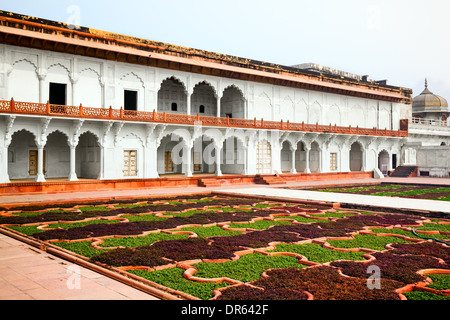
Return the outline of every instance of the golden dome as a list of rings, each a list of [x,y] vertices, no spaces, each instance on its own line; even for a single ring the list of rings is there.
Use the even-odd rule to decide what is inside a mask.
[[[421,94],[412,100],[412,109],[413,113],[420,112],[448,112],[448,105],[447,101],[443,98],[439,96],[434,94],[428,89],[428,84],[426,79],[425,81],[425,88]]]

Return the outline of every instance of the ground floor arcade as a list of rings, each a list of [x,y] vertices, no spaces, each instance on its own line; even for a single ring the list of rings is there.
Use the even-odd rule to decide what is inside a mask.
[[[56,178],[74,181],[81,179],[148,179],[171,175],[182,175],[188,177],[198,174],[208,174],[218,176],[231,174],[237,175],[316,173],[364,171],[372,171],[377,168],[386,173],[397,166],[397,156],[401,151],[402,139],[394,137],[293,131],[208,127],[199,123],[193,126],[155,123],[146,123],[22,116],[18,115],[2,115],[1,120],[5,125],[0,133],[0,184],[20,179],[32,179],[38,182]]]

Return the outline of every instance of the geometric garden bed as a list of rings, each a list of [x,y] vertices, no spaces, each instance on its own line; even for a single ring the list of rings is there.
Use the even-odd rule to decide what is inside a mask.
[[[128,275],[183,299],[222,300],[328,300],[332,299],[353,300],[399,300],[450,299],[450,221],[411,215],[352,210],[316,205],[208,195],[160,199],[151,199],[46,207],[11,208],[0,212],[0,226],[74,253],[87,261]]]

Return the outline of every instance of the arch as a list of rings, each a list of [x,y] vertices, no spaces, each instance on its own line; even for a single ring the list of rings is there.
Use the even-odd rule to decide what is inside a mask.
[[[69,177],[70,171],[70,149],[68,143],[68,135],[60,130],[56,129],[47,135],[47,139],[45,147],[46,157],[46,178],[65,178]]]
[[[96,140],[98,145],[102,145],[102,140],[99,134],[92,130],[88,128],[82,128],[80,132],[78,137],[80,138],[83,134],[90,134],[94,136]]]
[[[185,129],[176,129],[170,132],[165,132],[158,141],[157,143],[157,147],[160,147],[162,143],[162,140],[167,137],[170,136],[171,141],[180,142],[186,147],[190,147],[191,137],[190,132]],[[177,138],[177,140],[175,139],[173,138]]]
[[[255,106],[254,115],[257,119],[261,119],[272,120],[273,116],[273,109],[272,102],[269,96],[264,92],[262,92],[257,98],[255,102]]]
[[[103,106],[103,89],[101,77],[99,73],[91,68],[86,68],[80,71],[80,76],[75,86],[76,90],[74,100],[74,104],[77,105],[83,104],[81,105],[85,106],[98,108]]]
[[[244,147],[244,149],[247,144],[247,137],[248,137],[246,133],[243,129],[236,129],[232,128],[234,129],[227,130],[223,138],[225,140],[229,138],[235,138],[240,141],[240,142]]]
[[[301,123],[302,122],[308,123],[308,104],[305,99],[301,98],[295,102],[295,122]]]
[[[387,175],[389,170],[390,156],[388,151],[384,149],[378,153],[378,167],[383,174],[386,175]]]
[[[293,100],[290,96],[285,96],[280,105],[279,115],[276,116],[274,120],[280,120],[293,122],[295,115],[295,104]]]
[[[305,171],[307,166],[306,163],[306,145],[304,141],[300,140],[301,141],[297,141],[295,155],[295,168],[297,172],[303,172]]]
[[[222,154],[221,159],[221,169],[222,173],[227,174],[246,174],[246,160],[245,143],[236,135],[232,135],[224,139],[221,149]]]
[[[125,133],[118,138],[117,142],[122,143],[124,139],[125,140],[130,138],[138,141],[140,146],[143,147],[145,144],[145,140],[137,134],[134,132],[128,132],[126,133]]]
[[[31,64],[34,68],[34,69],[37,73],[38,69],[37,65],[30,60],[26,58],[22,58],[24,59],[20,59],[13,62],[11,66],[13,68],[15,65],[23,62]]]
[[[321,153],[321,149],[319,144],[317,141],[313,141],[311,144],[309,159],[309,167],[311,172],[320,172]]]
[[[11,133],[11,139],[12,139],[14,135],[23,131],[24,132],[26,132],[32,135],[33,136],[33,140],[35,141],[37,137],[38,134],[26,128],[18,128],[14,130]]]
[[[131,72],[126,73],[122,75],[119,79],[119,81],[123,81],[127,78],[129,77],[134,78],[134,79],[139,81],[140,82],[142,87],[144,88],[145,87],[145,83],[143,79],[137,74],[135,72],[131,71]]]
[[[69,142],[69,133],[64,132],[61,128],[56,129],[56,128],[48,132],[47,136],[47,140],[48,138],[51,134],[61,134],[65,136],[67,142],[68,140]]]
[[[350,113],[348,114],[349,124],[350,125],[354,127],[358,126],[359,127],[364,127],[365,125],[365,117],[364,112],[361,106],[359,105],[355,105],[351,108],[350,109]]]
[[[101,162],[100,141],[97,135],[92,132],[88,130],[80,134],[78,144],[76,148],[76,159],[75,164],[77,177],[81,178],[96,179],[100,176],[100,164]]]
[[[377,111],[375,107],[374,106],[370,106],[368,109],[367,118],[367,125],[365,125],[369,128],[373,128],[377,127],[377,122],[378,124],[377,117]]]
[[[246,112],[245,108],[246,104],[246,100],[244,96],[243,91],[238,87],[234,85],[230,85],[224,89],[222,95],[221,100],[220,113],[220,117],[226,117],[231,115],[231,118],[241,118],[241,119],[245,118]]]
[[[204,134],[195,138],[193,142],[192,155],[193,173],[214,173],[217,169],[217,163],[219,159],[217,157],[217,145],[214,138],[210,135]]]
[[[237,90],[244,100],[246,100],[245,95],[245,90],[238,84],[234,83],[227,86],[223,89],[222,94],[227,90]]]
[[[284,140],[281,145],[280,155],[281,167],[281,171],[284,172],[290,172],[292,168],[292,150],[291,152],[292,146],[292,142],[288,140]]]
[[[172,76],[167,78],[161,82],[161,85],[157,95],[158,102],[157,105],[158,111],[162,112],[177,113],[187,113],[187,90],[185,84],[176,77]],[[172,107],[175,102],[177,107],[175,111]]]
[[[8,92],[9,98],[13,98],[17,101],[39,101],[40,97],[40,87],[38,75],[37,71],[37,67],[34,63],[26,59],[22,59],[15,62],[12,66],[11,72],[8,73]]]
[[[26,129],[20,129],[12,133],[11,138],[11,142],[8,147],[8,173],[10,180],[36,178],[37,172],[37,156],[35,152],[37,148],[35,141],[36,135],[32,132]]]
[[[363,167],[363,148],[362,144],[358,141],[356,141],[351,145],[349,153],[349,159],[350,171],[361,171]]]
[[[320,124],[322,120],[322,106],[316,101],[309,107],[308,114],[308,122],[311,124],[319,123]]]
[[[85,67],[87,68],[83,68],[80,72],[80,74],[87,72],[91,72],[96,74],[100,83],[101,79],[101,76],[97,71],[90,67]]]
[[[67,73],[69,75],[70,75],[70,71],[68,67],[60,63],[55,63],[50,65],[49,65],[47,69],[49,71],[53,68],[60,68],[64,69]]]
[[[379,112],[379,129],[391,129],[391,116],[390,111],[384,108],[381,108]]]
[[[204,105],[204,113],[201,115],[210,116],[217,116],[217,94],[215,89],[208,81],[203,81],[198,83],[194,86],[192,95],[191,96],[191,114],[195,114],[199,113],[200,105]]]
[[[340,108],[335,104],[334,104],[330,106],[328,111],[325,116],[326,120],[325,119],[324,124],[339,125],[337,126],[341,125],[341,115]]]
[[[161,81],[161,82],[159,90],[161,90],[163,87],[164,83],[168,82],[173,82],[179,84],[183,87],[184,92],[188,92],[186,84],[179,78],[173,75],[168,77],[167,77]]]
[[[183,162],[184,157],[189,145],[187,141],[180,135],[173,133],[168,133],[163,136],[160,140],[157,149],[157,170],[159,175],[164,174],[181,174],[185,169]],[[178,140],[174,139],[176,136]]]
[[[213,92],[216,97],[218,96],[217,91],[214,85],[210,82],[206,80],[203,80],[195,84],[193,88],[193,93],[197,87],[202,86],[206,86],[212,89]]]

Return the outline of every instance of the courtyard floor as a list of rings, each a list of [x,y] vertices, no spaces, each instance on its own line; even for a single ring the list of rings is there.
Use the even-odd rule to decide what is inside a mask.
[[[151,295],[130,287],[118,281],[114,280],[90,270],[79,267],[73,269],[71,263],[0,233],[0,300],[19,300],[26,299],[37,300],[41,299],[60,300],[71,300],[100,299],[116,300],[158,299]],[[219,191],[231,194],[257,196],[266,196],[282,199],[298,199],[318,201],[348,203],[379,207],[406,208],[417,210],[450,213],[450,204],[446,202],[412,199],[386,198],[380,199],[380,197],[345,194],[326,193],[303,190],[288,190],[283,188],[330,186],[335,185],[348,185],[381,182],[374,179],[359,179],[355,180],[327,181],[318,181],[289,183],[282,185],[248,185],[207,188],[196,187],[188,188],[125,190],[42,194],[0,195],[0,205],[30,203],[37,204],[44,202],[78,200],[82,199],[143,197],[148,195],[165,196],[213,191]],[[380,181],[388,183],[428,184],[437,185],[450,185],[450,179],[424,178],[386,178]],[[80,282],[80,286],[70,285],[75,270],[81,278],[74,278]]]

